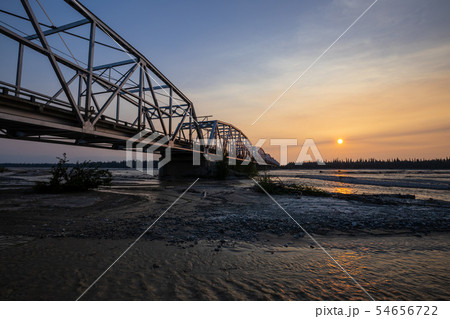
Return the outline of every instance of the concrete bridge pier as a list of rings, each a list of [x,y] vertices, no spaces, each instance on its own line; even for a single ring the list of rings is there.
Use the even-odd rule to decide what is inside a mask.
[[[214,163],[209,161],[205,159],[203,155],[200,156],[200,165],[193,165],[193,153],[188,151],[172,150],[171,155],[171,160],[159,169],[159,179],[171,179],[203,177],[210,177],[214,175]],[[161,162],[164,158],[164,153],[163,151],[159,160],[161,164]]]

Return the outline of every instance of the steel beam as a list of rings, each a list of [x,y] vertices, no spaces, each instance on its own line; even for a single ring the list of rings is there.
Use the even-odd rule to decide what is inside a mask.
[[[21,83],[22,70],[23,62],[23,49],[24,47],[22,43],[19,43],[18,60],[17,64],[16,77],[16,96],[19,96],[20,89]]]
[[[50,35],[64,31],[77,27],[87,24],[90,21],[87,19],[84,19],[71,23],[45,31],[42,33],[46,36]],[[38,38],[39,37],[38,34],[33,34],[35,35],[27,36],[26,39],[29,40],[33,40]]]
[[[21,0],[23,6],[32,24],[35,31],[38,36],[41,43],[45,50],[47,50],[47,56],[58,79],[60,83],[63,88],[65,93],[80,124],[83,125],[84,121],[78,108],[69,89],[66,85],[65,80],[54,56],[50,49],[50,48],[33,12],[27,0]]]
[[[137,60],[133,59],[129,59],[129,60],[120,61],[112,63],[101,65],[94,67],[93,66],[93,71],[95,71],[105,69],[112,68],[120,66],[127,65],[133,63],[137,63]]]
[[[108,99],[96,115],[92,121],[92,126],[96,124],[100,117],[105,111],[114,98],[116,97],[120,90],[122,90],[123,86],[131,76],[137,68],[137,64],[136,64],[129,70],[127,75],[120,85],[117,87],[113,93]]]
[[[86,83],[85,107],[85,114],[84,120],[88,122],[90,115],[89,113],[91,104],[92,90],[93,69],[94,49],[95,35],[96,23],[92,22],[90,26],[89,50],[88,53],[88,62],[87,71],[88,71]]]

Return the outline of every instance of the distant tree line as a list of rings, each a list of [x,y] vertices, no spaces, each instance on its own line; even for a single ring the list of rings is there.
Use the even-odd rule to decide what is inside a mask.
[[[292,162],[280,167],[280,169],[450,169],[450,157],[440,159],[401,159],[397,158],[395,159],[379,160],[371,158],[372,159],[356,159],[358,160],[348,159],[343,160],[337,159],[329,161],[325,161],[325,165],[319,165],[315,162],[311,162],[303,163],[302,165]]]
[[[440,159],[389,159],[385,160],[369,159],[356,159],[358,160],[348,159],[342,160],[336,159],[329,161],[325,161],[325,165],[319,165],[315,162],[311,162],[303,163],[302,165],[291,162],[284,166],[280,166],[279,169],[450,169],[450,157]],[[96,162],[90,162],[91,164],[99,167],[100,168],[112,168],[123,169],[127,168],[126,161],[98,161]],[[55,163],[1,163],[0,167],[53,167]],[[73,167],[77,163],[67,163],[68,167]],[[157,162],[153,162],[154,168],[157,168]],[[133,167],[136,167],[136,161],[133,161]],[[144,162],[142,166],[146,169],[146,163]]]

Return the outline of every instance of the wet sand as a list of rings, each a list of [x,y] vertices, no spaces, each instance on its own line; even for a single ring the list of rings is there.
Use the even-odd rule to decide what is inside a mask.
[[[350,280],[298,226],[265,195],[255,191],[251,180],[210,181],[201,179],[154,226],[82,299],[87,300],[368,300],[367,296]],[[19,174],[8,174],[0,192],[0,299],[5,300],[74,300],[146,229],[153,223],[193,181],[163,183],[155,181],[137,183],[136,179],[118,178],[112,188],[85,193],[40,195],[32,193],[28,184],[20,182]],[[383,204],[333,198],[280,196],[275,199],[343,265],[376,300],[446,300],[450,297],[448,269],[449,207],[413,200]]]
[[[199,241],[195,244],[169,245],[163,241],[141,240],[91,289],[81,300],[368,300],[367,296],[334,264],[317,248],[311,249],[308,241],[300,240],[288,247],[272,241],[264,243]],[[442,241],[448,240],[448,236],[439,235],[431,238],[410,238],[404,237],[351,239],[343,237],[317,237],[344,268],[348,270],[376,300],[448,300],[448,251],[442,251]],[[2,283],[1,300],[75,300],[130,244],[131,240],[100,240],[67,238],[63,239],[45,238],[21,243],[1,254],[2,269],[0,279]],[[347,247],[350,240],[352,247]],[[425,243],[429,248],[423,249]]]

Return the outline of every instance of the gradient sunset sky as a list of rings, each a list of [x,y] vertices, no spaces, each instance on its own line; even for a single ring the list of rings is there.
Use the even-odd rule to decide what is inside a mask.
[[[180,1],[97,0],[81,2],[142,53],[193,101],[198,115],[212,115],[217,119],[232,123],[243,131],[254,142],[261,138],[296,138],[301,146],[306,137],[314,139],[324,159],[345,158],[433,158],[450,156],[450,0],[379,0],[290,90],[253,126],[255,119],[334,41],[375,0],[257,1]],[[126,153],[7,140],[0,140],[0,162],[54,162],[55,157],[66,151],[70,159],[121,160],[125,158]],[[297,159],[300,147],[289,147],[289,161]],[[267,141],[263,148],[277,158],[279,146],[270,147]],[[52,1],[41,1],[51,14]],[[339,137],[345,141],[341,146],[336,143]]]

